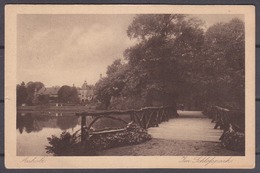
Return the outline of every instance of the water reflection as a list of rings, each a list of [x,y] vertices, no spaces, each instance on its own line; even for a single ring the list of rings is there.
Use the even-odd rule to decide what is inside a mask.
[[[44,128],[58,128],[62,130],[65,130],[76,127],[76,126],[78,123],[78,117],[76,117],[73,113],[69,114],[55,113],[47,115],[34,113],[35,114],[29,113],[17,113],[17,120],[16,127],[19,131],[21,135],[25,130],[26,133],[37,132],[41,131]]]
[[[66,131],[72,134],[76,131],[80,129],[81,118],[76,116],[75,117],[75,113],[61,112],[17,112],[17,121],[16,125],[17,133],[17,155],[22,156],[37,156],[50,155],[46,153],[45,146],[49,145],[47,138],[53,136],[51,135],[59,136],[62,132]],[[98,130],[103,129],[114,128],[118,128],[125,127],[125,124],[119,121],[111,120],[113,119],[101,118],[94,124],[92,129]],[[120,117],[126,121],[130,122],[130,115],[121,115],[113,117]],[[87,127],[95,117],[87,117],[86,121]]]

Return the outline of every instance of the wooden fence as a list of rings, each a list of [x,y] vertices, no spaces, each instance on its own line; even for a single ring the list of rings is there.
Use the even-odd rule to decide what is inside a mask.
[[[103,134],[108,133],[112,133],[127,130],[133,123],[136,124],[145,129],[155,126],[159,126],[160,123],[164,121],[168,121],[171,116],[176,115],[176,108],[171,106],[166,106],[168,107],[147,107],[137,110],[120,110],[102,111],[88,112],[76,113],[76,116],[80,116],[81,118],[81,141],[84,142],[88,141],[90,135]],[[90,130],[93,125],[101,118],[107,118],[123,122],[125,125],[125,127],[120,129],[105,130],[101,130],[95,131]],[[126,114],[130,116],[132,122],[128,122],[119,117],[121,116],[119,115],[126,115]],[[90,116],[95,118],[91,122],[90,121],[88,127],[86,124],[86,116]],[[118,115],[120,116],[115,117],[113,116]]]
[[[230,128],[234,129],[236,131],[240,132],[244,132],[245,130],[245,115],[244,111],[240,110],[231,110],[217,106],[213,106],[210,111],[209,114],[211,115],[212,121],[213,122],[217,123],[216,124],[214,128],[216,129],[219,127],[225,131],[226,131]]]

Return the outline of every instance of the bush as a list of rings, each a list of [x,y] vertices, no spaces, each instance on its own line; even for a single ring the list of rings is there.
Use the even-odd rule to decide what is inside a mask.
[[[151,135],[147,133],[147,131],[139,127],[135,126],[133,127],[132,125],[132,127],[123,132],[109,133],[105,134],[95,135],[90,138],[90,142],[92,146],[93,145],[96,150],[108,149],[109,148],[118,147],[127,145],[138,144],[146,141],[151,139]]]
[[[226,148],[230,150],[239,151],[244,151],[245,149],[245,134],[243,133],[237,132],[231,129],[227,130],[229,131],[224,132],[222,137],[221,138],[222,145]]]
[[[77,139],[76,135],[72,135],[69,133],[64,131],[64,132],[61,133],[60,137],[55,137],[57,136],[52,135],[52,137],[46,139],[49,141],[50,146],[46,146],[46,153],[51,153],[55,155],[53,156],[65,156],[76,155],[77,149],[79,146],[79,141],[77,141]]]
[[[102,134],[90,136],[88,143],[86,146],[82,147],[79,138],[81,136],[75,133],[71,135],[69,132],[64,132],[59,136],[61,137],[57,137],[53,135],[51,138],[47,138],[49,142],[50,146],[46,146],[47,153],[51,153],[56,156],[62,156],[85,155],[96,155],[96,151],[110,148],[123,146],[137,144],[144,142],[151,139],[151,135],[147,133],[147,131],[135,125],[131,125],[131,127],[124,131],[112,133]]]

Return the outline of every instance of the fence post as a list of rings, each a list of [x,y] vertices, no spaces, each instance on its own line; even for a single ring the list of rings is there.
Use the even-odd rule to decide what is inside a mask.
[[[159,108],[156,113],[155,126],[158,127],[160,122],[159,123],[160,110]]]
[[[86,116],[85,115],[81,115],[81,146],[84,147],[87,145],[88,136],[88,132],[86,126]]]
[[[142,128],[146,129],[146,115],[145,113],[142,119]],[[148,111],[147,110],[147,112],[148,112]]]

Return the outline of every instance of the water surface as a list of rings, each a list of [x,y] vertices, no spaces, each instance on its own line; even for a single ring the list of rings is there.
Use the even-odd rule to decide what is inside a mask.
[[[68,132],[73,133],[80,129],[81,118],[76,116],[75,117],[75,113],[71,113],[41,112],[30,113],[18,112],[17,115],[17,122],[16,126],[17,130],[17,156],[46,156],[51,154],[46,153],[45,146],[49,145],[47,138],[53,135],[58,136],[64,131]],[[119,121],[111,120],[113,119],[102,118],[93,125],[93,129],[97,130],[109,128],[118,128],[123,127],[126,125]],[[129,115],[120,115],[121,118],[129,122],[131,121]],[[87,117],[87,125],[96,117]]]

